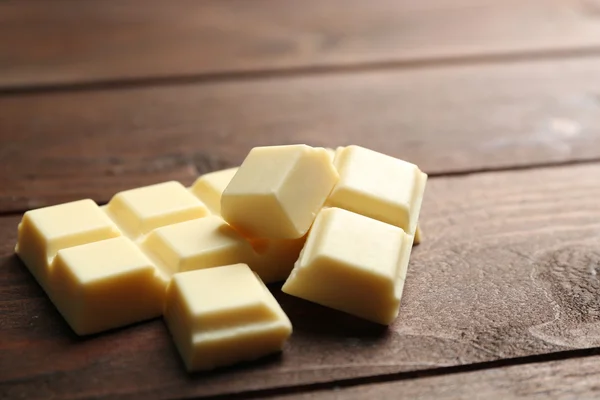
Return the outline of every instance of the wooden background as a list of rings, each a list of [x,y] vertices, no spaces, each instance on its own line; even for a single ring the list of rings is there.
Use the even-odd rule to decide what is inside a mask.
[[[596,0],[373,0],[308,0],[300,3],[271,0],[134,1],[90,1],[0,2],[0,398],[205,398],[394,398],[595,398],[600,396],[600,81],[600,2]],[[282,355],[208,374],[187,375],[160,319],[85,339],[75,337],[13,252],[18,222],[24,210],[86,197],[105,203],[116,191],[171,179],[190,184],[200,173],[238,164],[253,145],[300,143],[331,147],[355,143],[415,162],[430,174],[422,216],[424,243],[413,252],[399,319],[387,329],[287,296],[272,287],[296,330]]]

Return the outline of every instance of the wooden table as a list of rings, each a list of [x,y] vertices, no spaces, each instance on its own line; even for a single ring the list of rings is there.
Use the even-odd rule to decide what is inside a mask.
[[[299,2],[248,0],[145,2],[124,1],[82,2],[59,0],[39,2],[0,2],[0,398],[251,398],[466,398],[594,398],[600,396],[600,92],[600,2],[596,0],[375,0],[310,0]],[[282,294],[273,289],[294,325],[295,333],[281,356],[208,374],[186,374],[161,319],[88,338],[76,338],[13,252],[17,225],[24,210],[87,197],[103,203],[120,190],[173,179],[189,184],[201,173],[238,164],[252,146],[288,143],[334,146],[356,143],[414,162],[430,174],[422,216],[424,242],[413,252],[399,318],[388,330]]]

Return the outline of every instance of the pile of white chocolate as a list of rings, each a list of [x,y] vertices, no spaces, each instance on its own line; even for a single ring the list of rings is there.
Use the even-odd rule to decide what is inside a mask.
[[[293,330],[290,321],[264,283],[284,281],[283,292],[387,326],[397,317],[412,246],[419,240],[417,225],[427,177],[417,166],[358,146],[339,147],[336,151],[300,145],[253,148],[240,167],[202,175],[189,190],[175,181],[119,192],[102,208],[89,199],[28,211],[19,225],[16,252],[74,331],[80,335],[92,334],[163,315],[188,370],[205,370],[253,359],[281,350]]]

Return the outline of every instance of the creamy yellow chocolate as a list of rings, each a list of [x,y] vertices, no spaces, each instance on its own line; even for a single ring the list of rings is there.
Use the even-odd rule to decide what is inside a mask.
[[[414,243],[412,244],[416,245],[420,244],[421,240],[421,236],[422,236],[420,227],[418,225],[415,231],[414,239]]]
[[[204,204],[178,182],[169,182],[117,193],[107,206],[100,208],[90,199],[30,211],[25,214],[19,226],[18,242],[15,250],[75,332],[79,334],[94,333],[158,316],[160,312],[169,274],[161,273],[132,240],[138,241],[158,227],[204,216],[210,214]],[[92,279],[89,274],[103,270],[106,275],[99,275]],[[102,317],[94,316],[96,312],[102,312]],[[122,236],[123,230],[131,239]],[[122,302],[126,299],[131,300],[127,305]],[[137,257],[137,263],[130,264]]]
[[[129,190],[118,193],[111,199],[106,208],[108,214],[129,237],[135,240],[159,227],[205,216],[209,214],[208,208],[179,182],[172,181]]]
[[[322,148],[314,148],[304,145],[291,145],[287,146],[257,147],[252,149],[223,193],[221,200],[221,214],[225,220],[244,235],[251,238],[296,239],[305,235],[339,177],[326,150]]]
[[[170,275],[179,272],[216,267],[225,265],[251,262],[255,257],[253,249],[249,242],[239,234],[218,216],[209,216],[159,228],[151,232],[142,244],[142,248]]]
[[[286,293],[326,306],[343,311],[374,322],[386,325],[390,324],[397,316],[412,245],[413,237],[405,233],[401,228],[345,210],[337,208],[326,208],[320,212],[308,236],[306,244],[295,267],[282,289]]]
[[[19,228],[16,252],[75,331],[81,335],[125,325],[159,315],[144,308],[150,306],[143,296],[162,294],[173,274],[182,271],[207,268],[242,262],[249,264],[267,282],[287,279],[305,239],[285,240],[251,241],[243,237],[217,216],[209,216],[209,211],[203,203],[176,181],[126,191],[116,194],[107,206],[100,207],[90,199],[25,212]],[[118,291],[102,290],[103,300],[95,295],[98,282],[78,280],[86,265],[104,263],[108,275],[102,281],[118,289],[120,279],[126,283],[123,290],[136,288],[137,283],[145,279],[153,284],[141,283],[147,287],[148,293],[133,292],[139,300],[139,305],[134,298],[124,310],[132,310],[125,313],[114,311],[115,316],[105,315],[94,324],[76,310],[98,308],[94,304],[105,304],[109,314],[115,299],[124,298]],[[127,265],[119,263],[121,256],[126,262],[128,253],[142,255],[148,261],[143,272],[128,272],[129,278],[120,272],[119,268],[128,269]],[[69,263],[54,259],[60,250],[79,247],[77,262]],[[213,181],[211,196],[220,198],[220,192],[228,183],[222,173],[220,186]],[[76,296],[85,296],[86,308],[73,308]],[[103,243],[101,247],[86,245],[121,236],[122,241]],[[89,263],[83,262],[86,257],[90,259]],[[106,254],[94,249],[104,249]],[[62,279],[53,278],[57,273]],[[129,238],[122,236],[123,230]]]
[[[304,244],[306,236],[296,239],[249,239],[255,251],[252,256],[237,262],[244,262],[249,265],[252,270],[258,273],[263,282],[268,283],[284,280],[288,277],[298,256]],[[191,192],[207,205],[213,214],[220,215],[220,203],[222,194],[235,174],[238,167],[206,174],[197,179],[194,185],[190,188]],[[328,148],[332,161],[334,151]],[[233,261],[224,264],[235,263]]]
[[[154,265],[129,238],[121,237],[86,244],[59,250],[52,264],[51,287],[51,298],[72,329],[79,335],[91,334],[156,317],[161,316],[165,289],[165,284],[158,279]]]
[[[141,243],[142,248],[161,270],[163,279],[168,280],[175,273],[239,263],[248,264],[253,271],[257,272],[263,281],[268,283],[285,280],[289,275],[304,243],[304,238],[293,240],[259,240],[252,242],[243,237],[218,216],[210,216],[159,228],[151,232]]]
[[[94,201],[87,199],[29,211],[24,214],[18,229],[18,241],[15,251],[27,266],[38,282],[44,289],[48,290],[47,282],[50,274],[51,263],[57,252],[62,249],[88,243],[120,236],[122,234],[117,227],[100,209]]]
[[[331,160],[333,162],[335,157],[336,151],[335,149],[329,148],[325,148],[325,149]]]
[[[209,209],[213,214],[220,215],[221,213],[221,198],[222,194],[239,168],[230,168],[205,174],[198,178],[194,183],[190,189],[192,193],[202,201]]]
[[[20,224],[16,251],[76,333],[87,334],[122,326],[159,315],[165,301],[165,289],[172,280],[168,304],[170,327],[190,370],[205,369],[257,357],[279,348],[291,331],[287,318],[262,283],[287,279],[283,289],[288,293],[383,324],[389,324],[397,314],[412,243],[421,240],[417,223],[427,176],[414,165],[356,146],[332,150],[299,145],[254,148],[240,167],[207,174],[199,178],[189,190],[177,182],[167,182],[117,193],[106,206],[100,208],[90,199],[26,212]],[[188,316],[184,311],[189,305],[205,304]],[[247,264],[242,267],[221,267],[239,263]],[[249,266],[260,278],[248,273]],[[216,294],[232,297],[225,300]],[[338,207],[322,209],[323,205]]]
[[[291,323],[275,299],[266,287],[247,265],[239,264],[180,273],[174,276],[167,290],[164,318],[188,371],[206,370],[255,359],[281,350],[292,331]]]
[[[306,240],[306,236],[296,239],[261,239],[253,240],[252,243],[256,253],[255,257],[247,262],[251,269],[256,272],[265,283],[269,283],[281,281],[287,279],[293,268],[295,263]]]
[[[409,234],[414,235],[416,230],[427,178],[427,175],[420,171],[416,165],[358,146],[352,146],[337,149],[334,162],[340,177],[338,182],[332,191],[327,202],[327,206],[343,208],[399,227]]]

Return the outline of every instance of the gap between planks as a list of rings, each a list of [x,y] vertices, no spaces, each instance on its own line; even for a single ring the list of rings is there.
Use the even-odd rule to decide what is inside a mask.
[[[346,379],[303,385],[283,387],[204,397],[198,397],[204,399],[243,399],[266,398],[314,392],[331,389],[335,390],[375,384],[389,383],[465,373],[484,371],[494,369],[569,360],[579,358],[587,358],[600,355],[600,348],[590,348],[521,357],[504,359],[486,362],[413,371]]]
[[[538,62],[593,58],[600,56],[600,45],[588,47],[520,52],[516,51],[504,53],[479,55],[459,54],[448,56],[385,61],[361,62],[350,64],[296,67],[242,71],[233,71],[148,77],[98,80],[51,84],[27,84],[15,86],[0,87],[0,96],[15,96],[34,95],[46,93],[75,92],[113,90],[123,90],[148,87],[155,87],[176,86],[207,83],[255,81],[273,79],[281,79],[308,76],[329,75],[353,73],[357,74],[390,71],[414,70],[424,68],[432,69],[459,66],[505,64],[528,62]]]
[[[429,179],[464,176],[469,175],[516,171],[524,171],[540,169],[556,168],[573,166],[600,163],[600,157],[597,158],[574,160],[543,163],[535,163],[527,165],[520,165],[504,167],[480,168],[476,168],[468,170],[451,171],[434,173],[428,174]],[[0,218],[18,215],[25,213],[28,209],[24,208],[22,209],[4,211],[0,211]],[[98,205],[104,205],[107,201],[99,201]],[[213,172],[208,170],[203,173]],[[200,176],[201,172],[198,172],[198,176]]]
[[[466,173],[600,158],[600,81],[597,73],[600,63],[599,58],[477,66],[456,66],[451,68],[303,77],[241,82],[228,82],[170,87],[59,93],[0,97],[0,179],[4,184],[0,193],[0,211],[19,211],[82,198],[106,201],[118,191],[166,180],[177,180],[190,185],[199,173],[240,164],[253,146],[300,143],[326,147],[357,144],[415,163],[429,174]]]
[[[436,60],[510,55],[563,53],[589,51],[600,46],[597,3],[593,0],[513,0],[506,2],[471,0],[414,0],[399,3],[393,0],[379,0],[370,2],[333,0],[304,2],[300,5],[269,0],[255,0],[250,6],[244,1],[207,1],[200,2],[179,1],[167,3],[153,2],[142,10],[133,1],[74,4],[68,1],[54,1],[51,6],[32,2],[21,2],[0,7],[0,51],[10,63],[0,63],[0,87],[14,87],[108,81],[140,77],[150,79],[162,77],[278,70],[295,70],[384,63],[389,61],[409,64]]]

